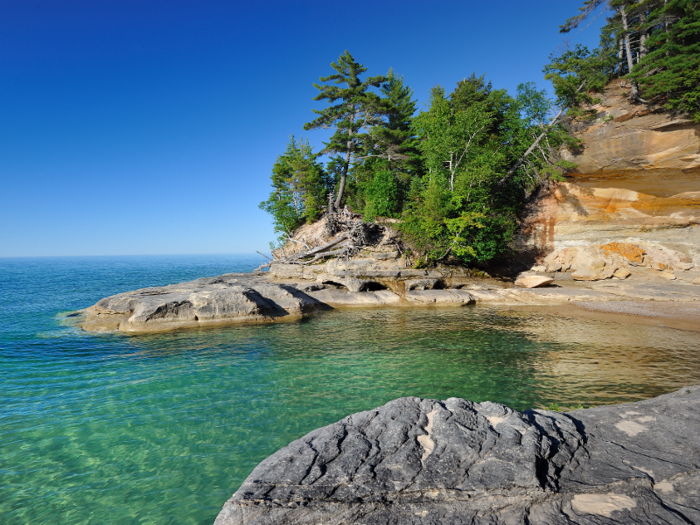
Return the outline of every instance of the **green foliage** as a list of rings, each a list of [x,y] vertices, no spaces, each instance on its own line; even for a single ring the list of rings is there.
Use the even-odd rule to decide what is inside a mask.
[[[449,260],[470,264],[488,261],[505,252],[513,239],[526,194],[547,180],[562,180],[562,172],[574,165],[556,157],[559,146],[574,142],[561,126],[549,126],[554,104],[532,84],[520,84],[515,98],[475,74],[458,82],[450,95],[440,86],[433,89],[428,107],[417,114],[412,90],[391,69],[387,75],[360,79],[367,70],[346,51],[332,66],[337,73],[320,79],[323,84],[313,84],[321,91],[315,99],[329,102],[329,107],[316,111],[317,119],[305,125],[305,129],[330,128],[335,130],[322,152],[331,155],[324,169],[306,142],[293,140],[274,165],[272,177],[274,191],[261,207],[273,215],[277,232],[284,238],[305,222],[318,218],[330,187],[337,186],[336,208],[343,202],[369,222],[378,217],[400,218],[399,229],[414,251],[414,259],[419,266]],[[544,140],[522,165],[518,161],[544,130]],[[557,74],[564,82],[579,70],[562,68]]]
[[[572,137],[561,123],[547,128],[555,108],[553,102],[548,98],[545,90],[537,90],[533,83],[524,83],[517,86],[515,101],[510,105],[502,126],[502,130],[510,155],[507,163],[511,164],[524,153],[543,131],[547,129],[546,135],[534,152],[529,156],[516,175],[515,182],[519,182],[520,186],[530,191],[546,180],[560,182],[564,180],[562,173],[577,165],[559,158],[559,148],[564,145],[571,150],[579,149],[580,141]]]
[[[586,47],[579,44],[573,50],[569,49],[558,55],[554,54],[550,55],[550,61],[544,68],[545,78],[552,82],[557,99],[558,105],[570,108],[574,111],[583,104],[591,104],[599,102],[590,92],[601,92],[610,79],[604,74],[611,58],[602,53],[597,49],[592,52]]]
[[[278,157],[273,166],[271,178],[273,189],[268,199],[260,203],[259,208],[273,215],[274,231],[280,235],[280,239],[284,239],[305,222],[312,223],[319,218],[326,203],[326,196],[330,189],[330,184],[322,166],[318,161],[318,154],[313,153],[312,147],[304,139],[297,141],[292,135],[284,153]]]
[[[350,171],[347,203],[355,210],[364,212],[368,217],[381,216],[395,217],[402,209],[410,184],[411,178],[420,172],[422,165],[411,123],[416,107],[412,90],[404,84],[403,78],[395,74],[391,69],[380,89],[380,99],[374,106],[374,124],[369,127]],[[384,197],[380,197],[379,187],[388,188],[390,181],[385,172],[391,172],[393,179],[392,184],[396,189],[391,191],[391,202],[380,203],[388,194],[384,193]],[[378,175],[382,180],[373,182]]]
[[[366,137],[366,129],[373,126],[379,120],[380,104],[379,96],[368,89],[372,87],[377,87],[387,80],[383,75],[360,80],[360,75],[368,71],[363,65],[356,62],[350,53],[346,50],[337,61],[330,64],[336,73],[319,79],[325,84],[313,84],[321,92],[313,99],[317,101],[326,101],[331,105],[323,110],[313,110],[319,117],[304,125],[304,130],[335,128],[334,132],[322,153],[335,153],[334,161],[339,167],[339,180],[336,203],[336,207],[340,207],[345,189],[347,175],[351,161],[362,148],[362,144]]]
[[[572,96],[572,87],[579,81],[586,81],[586,90],[599,90],[601,82],[617,77],[631,80],[631,98],[640,103],[654,102],[663,104],[670,110],[687,114],[696,122],[700,122],[700,0],[585,0],[579,14],[569,19],[561,28],[561,32],[567,32],[577,27],[600,7],[609,13],[606,24],[601,28],[600,47],[589,53],[579,47],[553,58],[546,70],[554,84],[558,97],[574,102],[572,114],[585,102],[591,102],[580,96]]]
[[[366,186],[366,204],[364,214],[365,220],[369,222],[374,220],[377,217],[395,217],[399,212],[399,188],[393,172],[387,169],[376,172]]]
[[[450,255],[465,263],[485,261],[493,258],[505,250],[514,233],[518,211],[523,199],[522,191],[500,192],[495,187],[508,163],[506,136],[504,124],[513,116],[509,110],[515,102],[502,91],[495,91],[480,77],[473,75],[459,83],[449,98],[441,86],[433,89],[429,108],[414,119],[414,129],[420,140],[418,147],[426,170],[420,181],[412,185],[409,202],[404,212],[404,221],[401,227],[412,243],[424,253],[426,263],[436,262]]]
[[[669,109],[689,114],[694,121],[700,122],[700,0],[669,0],[649,14],[647,25],[659,28],[645,41],[650,53],[643,57],[630,75],[640,86],[644,97],[652,99],[663,99]],[[676,21],[669,25],[668,20]]]

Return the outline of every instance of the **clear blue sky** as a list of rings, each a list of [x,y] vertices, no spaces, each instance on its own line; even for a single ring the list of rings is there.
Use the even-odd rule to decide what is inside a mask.
[[[282,152],[290,134],[309,136],[312,144],[321,147],[323,132],[302,132],[302,125],[313,118],[313,81],[331,72],[330,65],[346,48],[369,69],[369,74],[383,74],[392,66],[414,91],[422,107],[432,85],[441,84],[450,90],[458,80],[476,72],[492,80],[495,87],[513,91],[520,82],[533,81],[546,88],[541,71],[549,54],[562,42],[557,27],[576,12],[582,0],[492,1],[299,1],[5,0],[0,5],[0,256],[232,253],[266,249],[273,236],[270,218],[256,207],[269,194],[269,173],[276,156]],[[569,39],[595,46],[600,21]]]

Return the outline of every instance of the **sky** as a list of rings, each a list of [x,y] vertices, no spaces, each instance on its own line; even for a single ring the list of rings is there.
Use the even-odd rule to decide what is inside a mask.
[[[274,236],[270,217],[257,207],[270,193],[269,173],[276,157],[282,153],[290,135],[305,136],[319,150],[326,136],[323,131],[303,131],[303,124],[313,119],[312,109],[323,107],[311,99],[318,93],[311,83],[332,72],[330,65],[346,49],[375,76],[393,68],[413,90],[422,109],[432,86],[440,84],[450,91],[456,82],[474,72],[491,80],[494,86],[514,92],[518,83],[531,81],[547,89],[541,70],[551,52],[563,42],[558,27],[578,10],[581,0],[420,1],[394,0],[340,2],[326,1],[63,0],[4,0],[0,4],[0,257],[33,256],[247,253],[266,250]],[[570,42],[596,47],[602,17],[584,30],[568,35]]]

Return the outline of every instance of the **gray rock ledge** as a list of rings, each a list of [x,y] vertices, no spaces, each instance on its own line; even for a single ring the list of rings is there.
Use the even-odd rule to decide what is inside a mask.
[[[469,277],[467,270],[421,270],[399,267],[395,263],[370,261],[370,266],[361,259],[346,262],[334,260],[319,266],[275,265],[270,273],[233,273],[181,283],[126,292],[105,298],[85,310],[81,325],[87,331],[157,332],[178,329],[248,323],[271,323],[297,320],[321,309],[396,306],[407,307],[436,306],[457,307],[478,303],[530,305],[627,301],[679,302],[688,306],[684,315],[700,319],[700,287],[684,282],[670,282],[659,285],[641,278],[633,282],[580,283],[571,281],[561,285],[532,288],[517,288],[497,280]]]
[[[349,416],[336,423],[320,428],[289,444],[259,464],[223,508],[214,525],[351,524],[521,524],[700,523],[700,385],[645,401],[562,413],[534,410],[521,413],[498,403],[476,403],[456,398],[440,401],[412,397],[396,399],[379,408]]]
[[[461,306],[474,303],[475,299],[468,291],[456,289],[442,290],[424,289],[432,283],[420,282],[400,295],[388,289],[364,290],[367,283],[381,288],[381,283],[345,278],[341,283],[318,281],[275,280],[269,274],[233,273],[165,286],[146,288],[122,293],[104,298],[85,310],[82,325],[83,330],[91,332],[119,331],[130,332],[159,332],[177,329],[240,324],[281,322],[298,320],[318,310],[347,307],[430,305]],[[349,286],[351,279],[356,286]]]

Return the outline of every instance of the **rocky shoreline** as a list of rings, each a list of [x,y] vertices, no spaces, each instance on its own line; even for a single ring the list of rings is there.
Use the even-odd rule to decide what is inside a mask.
[[[321,524],[362,523],[366,525],[396,523],[428,524],[589,523],[700,523],[700,412],[700,386],[692,386],[651,400],[563,413],[540,410],[516,411],[497,403],[476,403],[456,398],[440,401],[411,397],[394,400],[376,409],[351,415],[338,422],[314,431],[286,446],[259,464],[223,508],[214,525]]]
[[[159,332],[186,328],[295,321],[321,310],[355,307],[463,306],[477,304],[526,305],[579,305],[618,303],[619,307],[606,308],[610,313],[655,316],[657,309],[633,307],[638,303],[674,303],[683,306],[683,316],[700,321],[700,287],[688,279],[670,280],[653,276],[653,270],[637,273],[632,278],[595,281],[576,281],[567,273],[559,271],[547,274],[534,272],[524,278],[535,277],[535,288],[517,287],[510,282],[489,278],[462,268],[442,267],[426,270],[407,268],[397,259],[356,258],[348,261],[333,260],[321,265],[273,265],[271,271],[245,274],[230,274],[160,287],[151,287],[110,296],[84,310],[81,327],[88,332],[120,331],[130,333]]]

